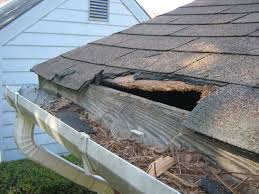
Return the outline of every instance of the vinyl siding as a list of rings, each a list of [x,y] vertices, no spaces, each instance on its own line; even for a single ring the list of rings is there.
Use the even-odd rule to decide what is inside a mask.
[[[37,84],[37,76],[29,71],[35,65],[66,52],[91,42],[127,28],[140,22],[120,0],[110,0],[110,13],[108,22],[98,22],[88,21],[88,0],[63,0],[62,3],[51,9],[48,13],[43,15],[25,28],[22,22],[18,22],[19,18],[10,25],[18,30],[21,29],[19,33],[15,32],[13,37],[6,35],[7,42],[4,37],[0,42],[4,43],[0,48],[0,86],[4,86],[8,85],[15,86],[20,86],[24,84]],[[0,117],[2,118],[0,124],[0,149],[2,152],[0,160],[7,161],[23,158],[23,156],[17,148],[13,140],[13,126],[15,115],[13,108],[9,107],[7,103],[3,98],[2,92],[0,95]],[[66,153],[66,150],[38,128],[35,128],[35,138],[38,143],[56,153]],[[35,13],[37,8],[33,8],[27,12]],[[32,18],[26,16],[27,13],[20,17],[27,18],[27,21]],[[44,1],[41,5],[51,6]]]

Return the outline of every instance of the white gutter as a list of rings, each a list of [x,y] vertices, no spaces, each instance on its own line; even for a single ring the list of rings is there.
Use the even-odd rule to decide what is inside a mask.
[[[89,137],[87,134],[77,132],[73,129],[65,124],[61,122],[57,122],[53,116],[46,114],[47,112],[42,111],[37,107],[25,99],[16,92],[11,91],[8,87],[5,91],[5,96],[8,102],[15,108],[17,112],[16,117],[16,121],[15,125],[14,134],[15,141],[19,149],[30,159],[52,170],[76,183],[80,185],[88,188],[96,192],[104,194],[114,194],[113,190],[104,179],[98,176],[89,174],[87,176],[85,170],[79,167],[55,154],[37,145],[36,144],[33,137],[34,133],[34,127],[36,123],[43,129],[47,132],[58,141],[61,143],[65,141],[68,136],[79,137],[77,142],[73,145],[77,147],[70,146],[70,150],[78,156],[83,155],[86,151],[86,144]],[[64,133],[64,136],[60,135],[60,133]],[[20,105],[18,104],[23,104],[26,106]],[[30,111],[26,110],[28,107]],[[48,124],[44,123],[47,122]]]
[[[149,194],[153,193],[158,194],[175,194],[179,192],[159,181],[153,177],[109,151],[93,141],[90,138],[87,134],[79,132],[64,123],[32,102],[22,96],[8,87],[5,90],[5,96],[10,105],[14,107],[17,111],[16,122],[16,126],[14,130],[16,144],[28,158],[43,165],[82,186],[99,193],[114,194],[115,192],[112,188],[124,194]],[[41,147],[35,144],[33,137],[33,132],[35,123],[36,124],[47,133],[63,145],[73,154],[80,158],[81,157],[84,163],[84,169],[81,168],[71,163]]]

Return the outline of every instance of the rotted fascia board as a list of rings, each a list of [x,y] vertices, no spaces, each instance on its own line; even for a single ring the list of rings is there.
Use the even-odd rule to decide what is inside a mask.
[[[133,14],[139,21],[140,22],[144,22],[151,19],[149,15],[147,13],[139,4],[136,0],[121,0],[121,1]]]
[[[175,144],[190,147],[198,150],[210,156],[210,158],[224,169],[228,171],[234,171],[238,170],[239,172],[257,174],[259,173],[259,165],[257,156],[251,156],[250,153],[244,153],[236,148],[197,133],[190,129],[184,127],[183,123],[186,119],[189,112],[181,109],[156,102],[123,92],[118,91],[113,89],[101,86],[90,85],[83,95],[77,91],[71,90],[57,85],[49,81],[45,81],[42,87],[53,92],[58,93],[83,107],[98,120],[106,124],[108,128],[116,129],[122,131],[126,129],[138,129],[146,134],[150,131],[159,139],[160,143],[167,143],[173,139]],[[127,115],[116,117],[116,122],[111,122],[111,115],[122,115],[124,109]],[[128,120],[124,118],[134,119],[132,121]]]
[[[72,153],[78,157],[84,155],[89,161],[94,172],[107,180],[111,186],[120,192],[125,193],[132,193],[136,194],[151,193],[178,194],[179,192],[159,181],[133,165],[119,157],[93,141],[85,134],[83,135],[67,125],[37,105],[11,90],[8,86],[5,91],[5,95],[10,105],[16,108],[17,111],[23,112],[31,117],[31,119],[58,142],[63,145]]]

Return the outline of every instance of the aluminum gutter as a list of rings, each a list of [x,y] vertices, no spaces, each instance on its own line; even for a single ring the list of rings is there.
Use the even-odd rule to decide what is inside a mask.
[[[10,87],[5,88],[5,97],[11,106],[15,108],[17,112],[16,116],[15,139],[17,145],[29,159],[39,163],[84,187],[99,193],[111,194],[115,192],[112,188],[123,194],[149,194],[153,193],[174,194],[178,194],[179,192],[159,181],[133,165],[91,140],[87,134],[79,132],[64,123],[60,120],[49,113],[36,104],[26,99]],[[81,168],[71,163],[41,147],[35,144],[33,137],[33,131],[35,123],[36,124],[47,133],[63,145],[73,154],[79,158],[82,158],[84,165],[84,169]]]

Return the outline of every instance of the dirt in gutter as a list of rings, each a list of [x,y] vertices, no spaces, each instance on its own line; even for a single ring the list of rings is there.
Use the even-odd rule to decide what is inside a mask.
[[[160,158],[169,156],[173,158],[174,163],[167,171],[156,177],[159,180],[172,187],[182,193],[187,193],[191,194],[198,193],[209,193],[213,194],[220,193],[242,193],[243,189],[248,187],[259,188],[259,175],[257,176],[247,174],[243,180],[235,176],[236,172],[227,172],[217,166],[205,155],[195,150],[188,148],[178,148],[171,145],[157,147],[153,146],[146,146],[139,142],[133,139],[124,139],[114,136],[111,131],[102,126],[97,122],[91,119],[88,113],[84,111],[85,110],[62,97],[54,102],[49,107],[45,107],[50,113],[54,114],[58,111],[65,108],[73,107],[71,111],[75,112],[81,120],[87,123],[93,129],[94,133],[89,135],[94,141],[116,154],[123,159],[138,167],[146,172],[150,171],[150,164]]]

